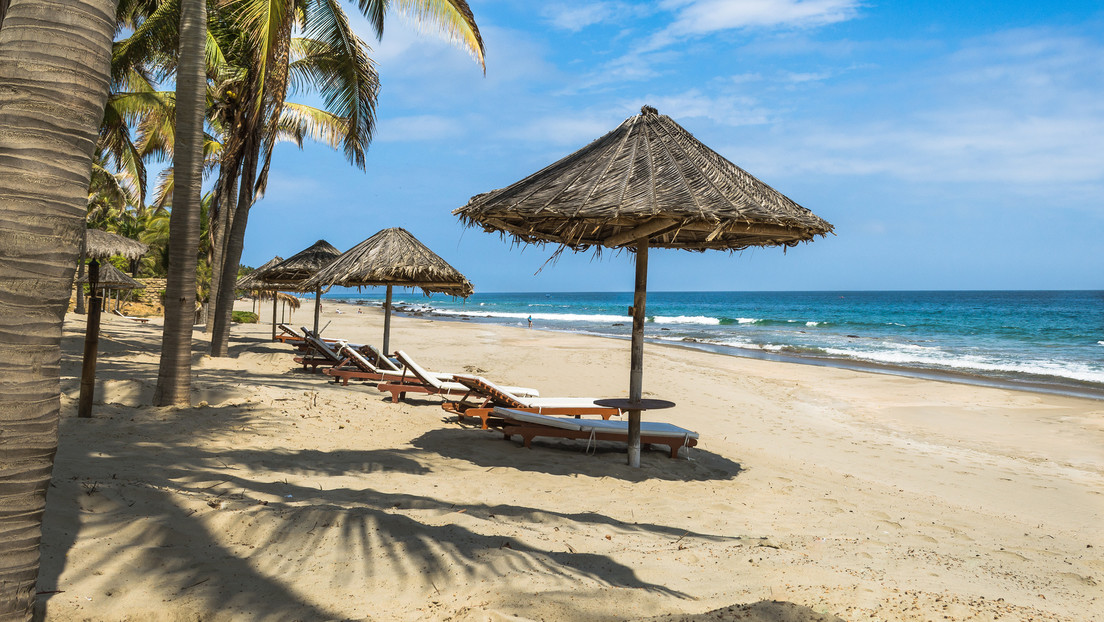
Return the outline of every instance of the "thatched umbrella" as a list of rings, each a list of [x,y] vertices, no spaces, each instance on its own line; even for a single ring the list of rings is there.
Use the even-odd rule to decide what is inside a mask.
[[[636,253],[636,265],[629,401],[629,464],[639,467],[639,420],[642,390],[643,345],[648,247],[736,251],[755,246],[794,246],[834,231],[831,225],[702,144],[674,121],[647,106],[609,133],[576,152],[509,187],[476,196],[455,212],[465,224],[508,235],[523,243],[559,243],[558,255],[565,247],[577,251],[591,247],[626,248]]]
[[[101,290],[124,290],[143,289],[144,285],[116,268],[109,262],[99,266],[98,280],[95,286]],[[84,284],[89,282],[89,274],[85,275],[77,279],[77,283]],[[116,298],[116,308],[118,308],[118,298]]]
[[[279,263],[257,274],[257,278],[266,283],[276,286],[274,289],[298,291],[315,291],[314,333],[318,334],[319,328],[321,288],[316,286],[307,287],[304,285],[308,279],[333,262],[342,253],[324,240],[318,240],[315,244]]]
[[[384,329],[382,346],[384,354],[389,351],[389,333],[393,287],[421,288],[425,294],[440,293],[467,298],[473,293],[473,286],[461,273],[429,249],[403,228],[389,228],[380,231],[343,254],[336,260],[309,280],[306,285],[328,288],[334,285],[354,287],[369,286],[386,286]]]
[[[129,260],[137,260],[148,251],[148,246],[139,242],[116,234],[94,229],[87,229],[84,242],[85,256],[90,259],[86,281],[90,284],[90,296],[86,328],[86,334],[78,411],[78,417],[91,417],[91,407],[94,395],[95,372],[98,349],[98,340],[100,320],[100,260],[116,255],[120,255]]]
[[[235,289],[240,289],[252,291],[255,299],[258,298],[257,293],[265,291],[273,291],[280,286],[268,284],[259,278],[264,271],[275,266],[283,261],[282,257],[276,256],[258,268],[249,273],[239,278],[235,284]],[[276,330],[276,318],[277,304],[276,297],[273,295],[272,339],[275,340]]]

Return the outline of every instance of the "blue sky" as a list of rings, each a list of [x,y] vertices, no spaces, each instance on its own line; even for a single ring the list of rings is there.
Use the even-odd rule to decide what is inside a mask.
[[[376,41],[351,2],[346,9],[373,51],[381,77],[377,133],[367,157],[367,171],[360,171],[325,146],[280,146],[274,157],[267,194],[251,211],[243,263],[256,266],[277,254],[287,257],[322,238],[344,251],[383,228],[403,226],[469,277],[479,291],[627,291],[632,289],[632,257],[627,253],[565,255],[541,271],[554,246],[520,248],[478,229],[464,229],[450,212],[478,193],[508,185],[588,144],[649,103],[716,151],[835,225],[836,235],[790,249],[752,249],[741,253],[653,251],[650,256],[649,290],[1104,289],[1104,5],[1098,2],[861,2],[850,0],[661,0],[657,2],[469,0],[486,43],[486,77],[466,52],[391,15],[382,41]]]

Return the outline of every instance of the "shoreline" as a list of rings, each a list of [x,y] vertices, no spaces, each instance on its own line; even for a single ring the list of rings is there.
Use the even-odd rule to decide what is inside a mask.
[[[836,368],[937,381],[1098,400],[1104,400],[1104,386],[1067,379],[1003,378],[970,372],[907,366],[826,356],[818,356],[773,352],[736,346],[664,339],[645,336],[645,342],[656,345],[665,345],[743,358]],[[409,312],[396,307],[392,315],[415,319],[430,318],[446,322],[474,323],[515,328],[521,327],[476,316],[442,314],[426,311]],[[628,341],[628,336],[602,334],[583,331],[538,327],[533,330]],[[362,306],[351,300],[330,299],[330,304],[342,304],[378,308],[374,301],[365,300]]]

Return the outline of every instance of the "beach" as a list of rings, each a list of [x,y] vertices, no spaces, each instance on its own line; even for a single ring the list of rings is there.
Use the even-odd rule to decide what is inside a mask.
[[[699,445],[670,460],[664,448],[643,451],[641,469],[627,467],[623,444],[537,439],[532,449],[442,411],[439,398],[411,396],[399,405],[367,384],[334,385],[292,362],[293,347],[270,341],[270,324],[234,325],[229,359],[206,358],[206,336],[196,331],[192,408],[150,408],[159,359],[160,319],[142,325],[113,315],[103,317],[94,418],[76,419],[84,316],[69,314],[63,339],[61,437],[44,525],[39,604],[47,620],[633,620],[711,614],[700,619],[992,620],[1104,620],[1104,401],[741,357],[649,343],[645,348],[644,395],[676,402],[672,409],[644,413],[645,420],[666,421],[700,433]],[[542,396],[625,397],[628,383],[629,343],[624,340],[486,324],[395,316],[390,341],[431,370],[475,373],[505,384],[539,388]],[[379,308],[325,303],[325,336],[379,345],[383,328]],[[294,326],[309,326],[311,310],[297,311]]]

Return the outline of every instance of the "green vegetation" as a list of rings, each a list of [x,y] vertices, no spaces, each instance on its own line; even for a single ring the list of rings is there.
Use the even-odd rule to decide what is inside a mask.
[[[235,323],[257,323],[259,319],[258,314],[246,311],[232,311],[232,321]]]

